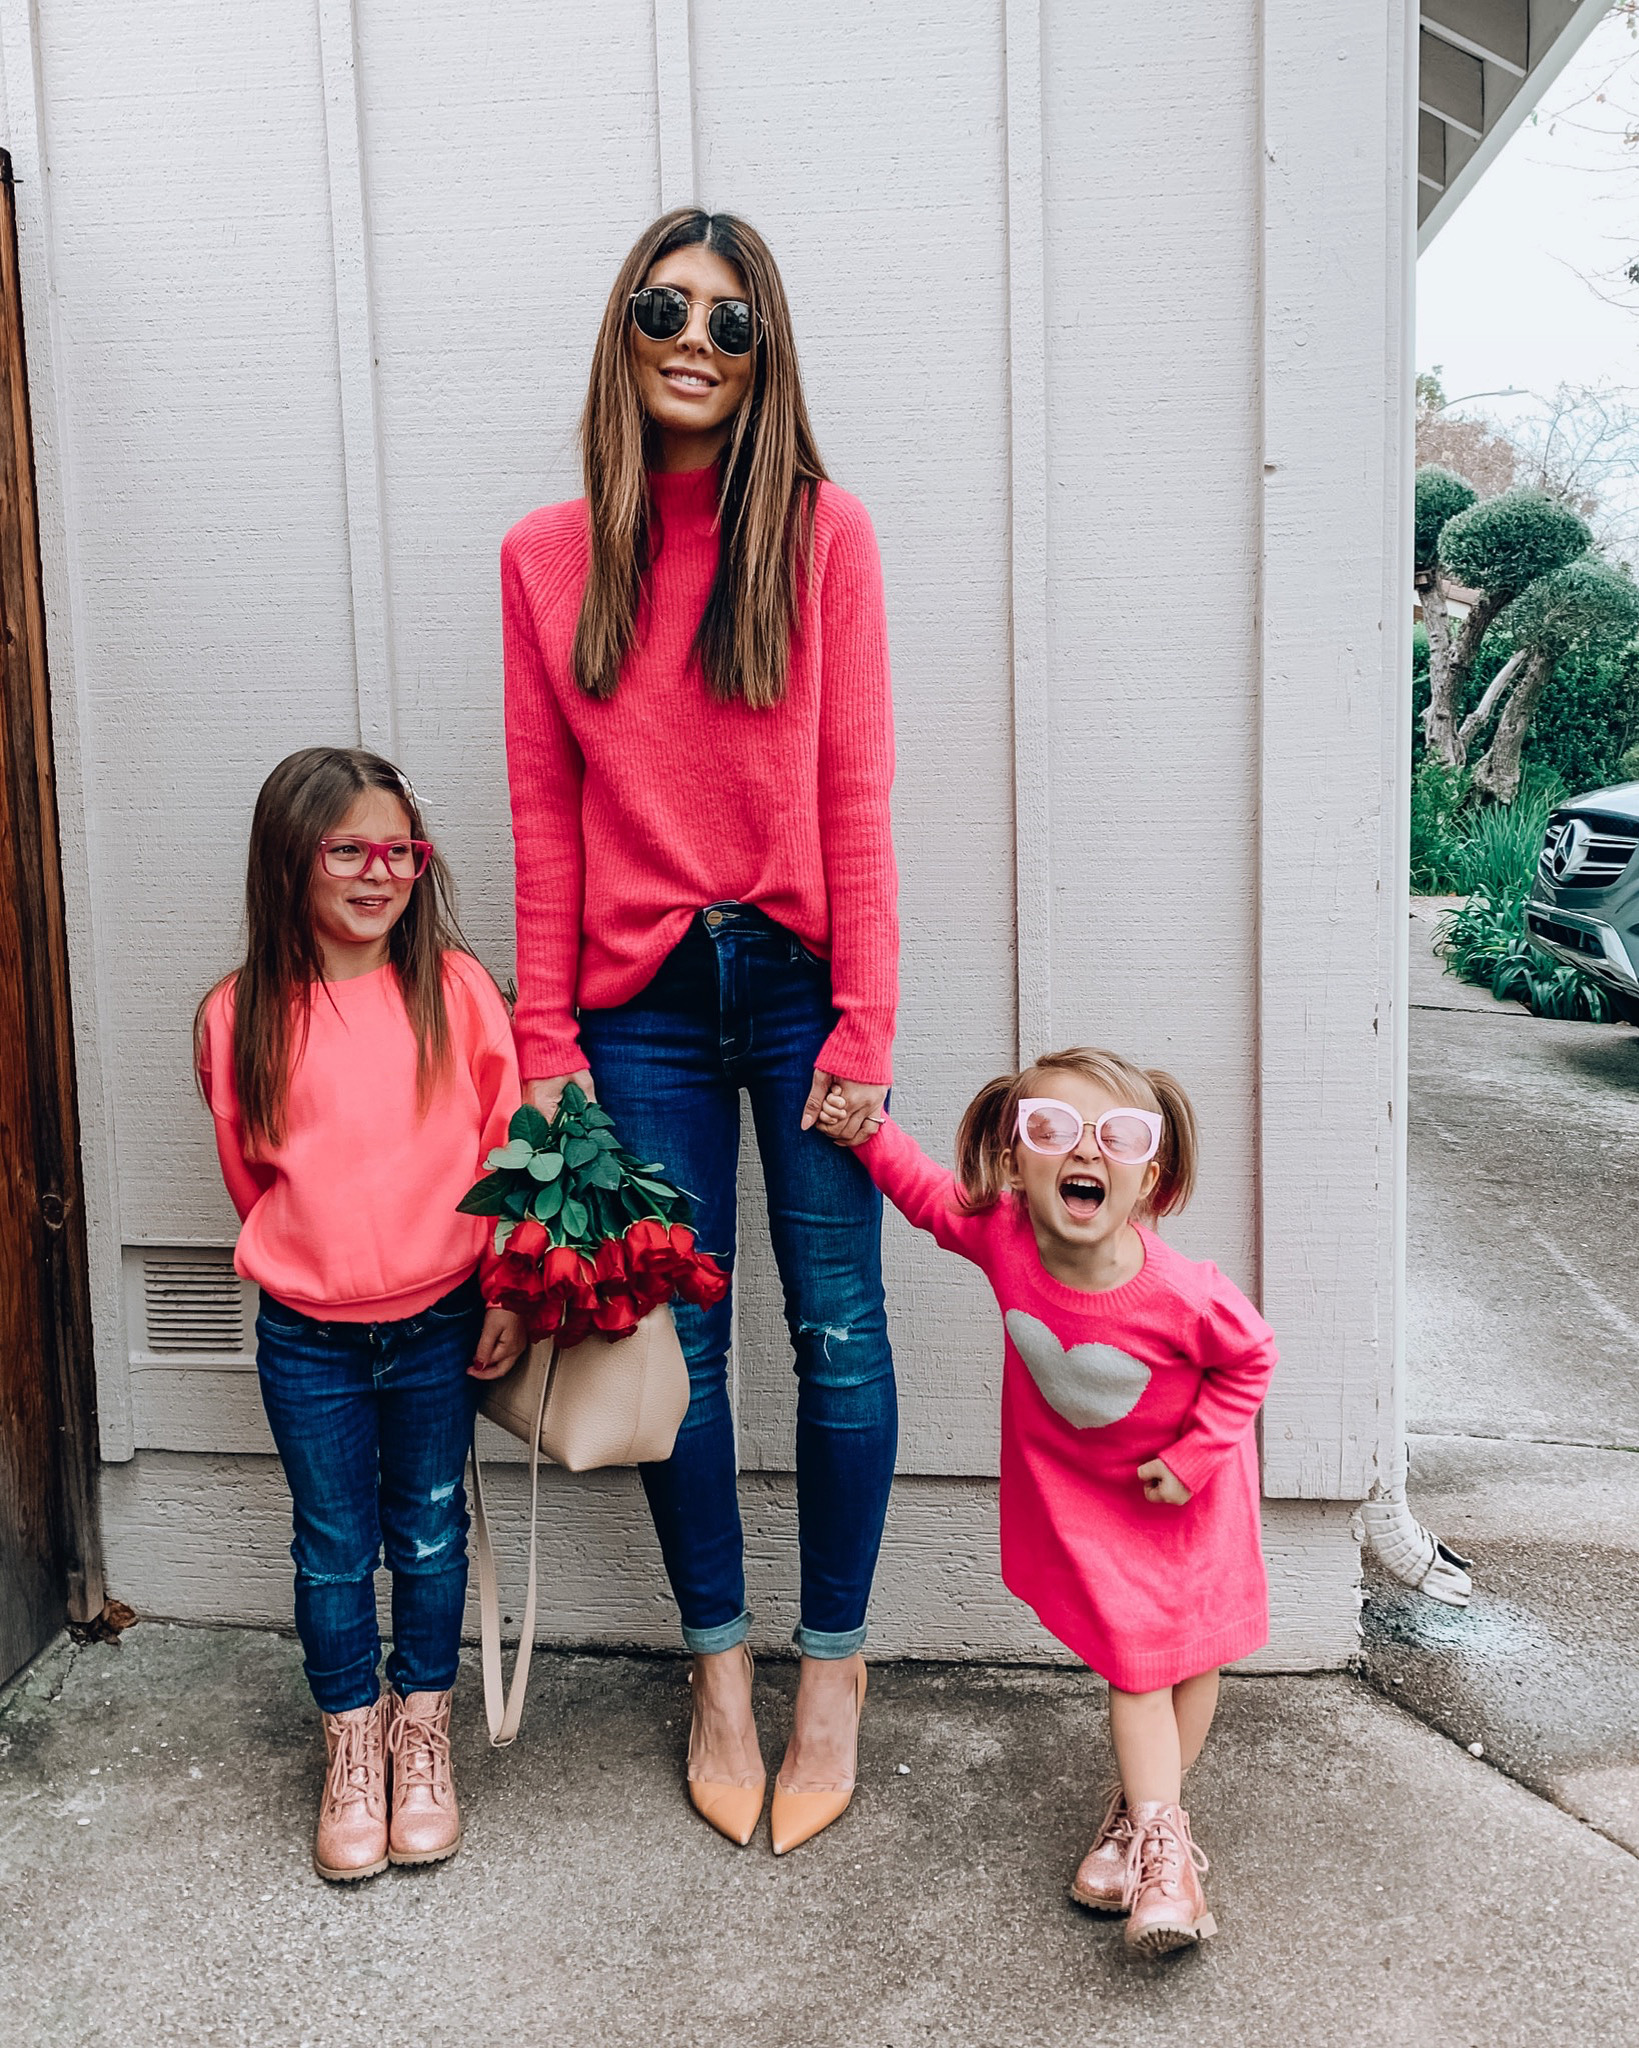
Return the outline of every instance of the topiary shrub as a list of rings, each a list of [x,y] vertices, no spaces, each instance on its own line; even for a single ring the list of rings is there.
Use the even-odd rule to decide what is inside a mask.
[[[1562,568],[1586,552],[1592,540],[1587,524],[1567,507],[1534,490],[1514,490],[1475,504],[1448,520],[1438,535],[1438,564],[1454,581],[1485,592],[1495,601],[1507,601],[1522,592],[1537,579]]]
[[[1478,494],[1471,485],[1451,471],[1436,465],[1425,465],[1415,473],[1415,568],[1428,573],[1436,567],[1438,539],[1446,522],[1474,505]]]

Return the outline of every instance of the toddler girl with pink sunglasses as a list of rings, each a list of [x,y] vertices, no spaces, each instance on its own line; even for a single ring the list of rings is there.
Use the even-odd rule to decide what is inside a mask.
[[[1217,1704],[1219,1668],[1259,1649],[1269,1633],[1254,1425],[1276,1358],[1271,1329],[1214,1265],[1186,1260],[1147,1225],[1184,1207],[1196,1177],[1196,1122],[1187,1095],[1171,1076],[1099,1050],[1071,1049],[989,1083],[968,1108],[958,1133],[956,1173],[939,1168],[888,1118],[857,1143],[861,1162],[909,1221],[982,1268],[1001,1307],[1005,1331],[1000,1486],[1003,1579],[1054,1635],[1109,1682],[1111,1732],[1120,1776],[1095,1840],[1071,1882],[1072,1897],[1094,1911],[1127,1914],[1126,1942],[1153,1955],[1192,1945],[1216,1931],[1200,1881],[1207,1867],[1181,1805],[1182,1777],[1201,1749]],[[819,1128],[840,1128],[847,1111],[840,1098],[826,1101]]]

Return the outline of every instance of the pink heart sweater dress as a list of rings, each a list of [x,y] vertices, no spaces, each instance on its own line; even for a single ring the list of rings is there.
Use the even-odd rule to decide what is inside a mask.
[[[1073,1289],[1045,1272],[1024,1201],[1008,1196],[990,1210],[968,1211],[953,1174],[930,1161],[891,1119],[857,1150],[874,1181],[912,1224],[981,1268],[994,1290],[1005,1326],[1000,1482],[1001,1563],[1004,1581],[1056,1637],[1119,1690],[1153,1691],[1247,1656],[1268,1640],[1267,1581],[1261,1547],[1254,1422],[1277,1358],[1272,1331],[1244,1296],[1212,1264],[1189,1261],[1153,1233],[1140,1228],[1145,1264],[1132,1281],[1103,1292]],[[1146,1500],[1136,1467],[1155,1456],[1162,1459],[1193,1496],[1182,1508]]]

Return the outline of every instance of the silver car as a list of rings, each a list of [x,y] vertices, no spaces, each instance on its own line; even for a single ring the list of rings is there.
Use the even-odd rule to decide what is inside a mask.
[[[1525,916],[1535,943],[1557,958],[1580,968],[1601,984],[1617,1016],[1639,1024],[1639,805],[1639,781],[1570,798],[1551,814]]]

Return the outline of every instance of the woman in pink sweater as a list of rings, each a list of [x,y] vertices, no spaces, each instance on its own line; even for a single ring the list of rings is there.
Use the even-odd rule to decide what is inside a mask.
[[[479,1378],[505,1371],[525,1342],[518,1316],[485,1303],[479,1277],[489,1227],[455,1209],[519,1103],[518,1076],[506,1006],[486,971],[458,944],[449,910],[448,876],[429,841],[410,785],[392,764],[367,751],[313,746],[281,761],[262,786],[251,827],[246,893],[247,957],[202,1002],[196,1025],[196,1072],[212,1113],[224,1182],[241,1220],[235,1269],[260,1288],[256,1364],[264,1405],[293,1499],[296,1624],[327,1742],[328,1764],[314,1844],[314,1865],[326,1880],[358,1881],[388,1865],[440,1862],[458,1849],[462,1829],[450,1765],[449,1718],[467,1578],[464,1471]],[[383,1549],[392,1577],[393,1646],[380,1693],[375,1571]]]
[[[1073,1879],[1072,1896],[1095,1911],[1127,1912],[1127,1941],[1153,1954],[1188,1945],[1216,1931],[1199,1883],[1205,1867],[1180,1804],[1182,1776],[1202,1747],[1216,1706],[1219,1667],[1254,1652],[1268,1637],[1254,1424],[1276,1359],[1272,1332],[1215,1266],[1188,1262],[1143,1224],[1181,1209],[1195,1182],[1196,1119],[1178,1082],[1107,1052],[1075,1048],[988,1084],[966,1112],[957,1140],[957,1173],[938,1168],[886,1118],[856,1141],[842,1096],[822,1106],[820,1129],[839,1131],[906,1219],[981,1268],[993,1287],[1005,1327],[1000,1488],[1003,1579],[1059,1639],[1109,1681],[1112,1736],[1120,1775],[1097,1838]]]
[[[814,1132],[819,1103],[834,1090],[845,1134],[858,1134],[886,1099],[896,1004],[896,879],[889,820],[892,726],[880,561],[864,508],[825,478],[805,410],[785,293],[767,245],[735,218],[684,208],[656,221],[627,256],[604,314],[582,423],[586,498],[533,512],[507,535],[501,554],[508,746],[517,867],[518,1045],[527,1096],[550,1113],[567,1078],[597,1092],[629,1145],[659,1160],[696,1197],[698,1243],[726,1268],[733,1258],[741,1092],[752,1110],[795,1358],[802,1662],[793,1729],[775,1788],[770,1831],[779,1854],[838,1817],[852,1789],[868,1601],[894,1464],[898,1416],[880,1273],[880,1198],[859,1163]],[[702,1816],[741,1845],[755,1830],[766,1786],[753,1709],[728,1357],[732,1308],[677,1309],[694,1394],[672,1459],[641,1472],[693,1664],[688,1789]]]

